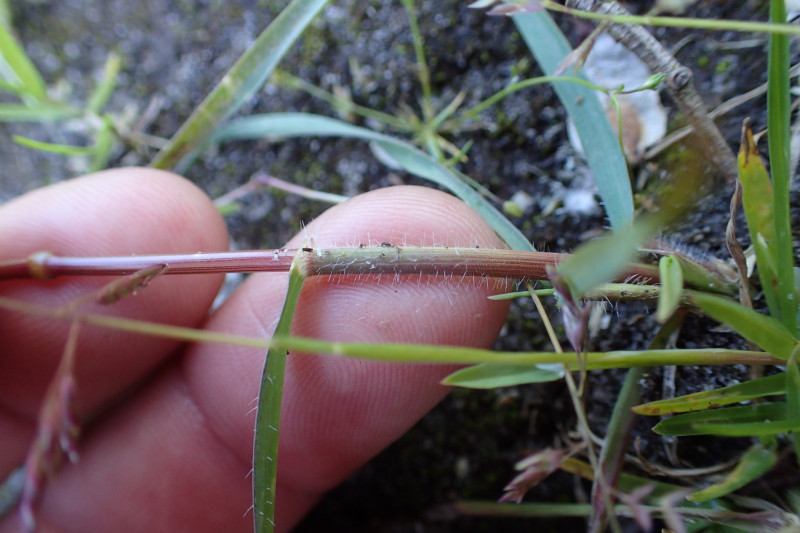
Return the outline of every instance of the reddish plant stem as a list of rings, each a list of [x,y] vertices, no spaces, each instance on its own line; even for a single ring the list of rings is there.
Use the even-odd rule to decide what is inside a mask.
[[[184,274],[234,272],[287,272],[296,256],[300,270],[306,275],[441,275],[450,277],[479,276],[534,280],[547,280],[547,268],[554,266],[567,258],[569,254],[473,248],[395,246],[385,242],[382,246],[362,246],[355,248],[313,248],[239,251],[174,255],[155,255],[112,257],[62,257],[46,252],[37,252],[25,259],[0,263],[0,280],[17,279],[34,279],[45,280],[60,276],[89,275],[127,275],[144,269],[162,265],[167,266],[165,274]],[[657,268],[651,266],[631,264],[622,278],[636,277],[639,281],[650,282],[658,280]]]

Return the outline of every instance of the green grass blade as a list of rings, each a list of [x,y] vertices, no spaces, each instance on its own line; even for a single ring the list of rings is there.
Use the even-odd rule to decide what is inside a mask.
[[[666,322],[679,306],[683,295],[683,275],[681,266],[675,256],[670,256],[666,257],[662,257],[659,262],[659,275],[661,282],[662,289],[659,296],[656,314],[656,320],[661,323]]]
[[[704,489],[688,495],[687,500],[695,502],[704,502],[725,496],[741,488],[770,470],[776,463],[778,458],[774,446],[766,447],[760,443],[756,443],[745,452],[737,465],[725,479]]]
[[[35,140],[20,136],[13,136],[12,138],[16,143],[29,148],[45,152],[69,156],[86,156],[94,154],[96,150],[94,146],[85,147],[69,145],[50,143]]]
[[[551,369],[540,366],[527,365],[493,364],[484,363],[459,370],[449,375],[442,381],[444,385],[475,389],[488,389],[534,383],[553,381],[563,377],[563,365],[553,365]]]
[[[711,434],[733,436],[753,436],[759,434],[770,434],[759,432],[758,425],[764,432],[771,426],[779,429],[772,434],[787,431],[784,427],[786,421],[795,426],[800,423],[800,419],[786,420],[786,402],[773,402],[744,406],[730,407],[712,410],[681,414],[660,422],[652,430],[661,435],[680,436],[687,436]]]
[[[259,394],[255,431],[253,467],[253,498],[255,529],[256,533],[272,533],[275,528],[276,490],[277,478],[279,433],[285,366],[288,350],[284,348],[270,348],[267,353]],[[289,336],[292,321],[303,283],[305,278],[294,263],[291,268],[287,293],[282,311],[274,336]]]
[[[213,138],[217,143],[232,140],[249,140],[273,137],[339,137],[354,138],[377,143],[388,154],[409,173],[431,181],[448,189],[477,211],[513,249],[533,251],[533,247],[517,228],[477,192],[459,178],[458,173],[448,168],[433,158],[404,141],[341,121],[318,115],[298,113],[272,113],[274,114],[253,115],[232,121],[215,133]]]
[[[45,83],[37,69],[28,57],[24,50],[11,33],[10,27],[0,23],[0,72],[7,81],[24,88],[26,96],[38,102],[48,102],[48,98]]]
[[[786,390],[786,374],[781,373],[721,388],[648,403],[637,406],[633,409],[634,413],[651,416],[657,416],[696,411],[723,406],[769,396],[784,394]]]
[[[619,229],[632,223],[634,211],[631,186],[627,166],[619,144],[602,107],[594,91],[574,83],[554,83],[553,87],[573,121],[579,136],[613,229]],[[551,76],[571,50],[566,39],[546,12],[515,14],[513,19],[525,42],[544,72]]]
[[[0,103],[0,122],[52,122],[69,119],[80,115],[80,111],[68,106],[42,106],[30,107],[20,104],[4,103]]]
[[[749,125],[746,123],[743,128],[741,144],[738,156],[739,179],[742,185],[742,203],[747,221],[751,241],[755,246],[757,265],[762,288],[771,313],[775,318],[780,319],[782,312],[779,302],[777,274],[775,270],[776,255],[775,224],[773,213],[773,188],[766,168],[761,158]]]
[[[107,103],[116,87],[117,76],[122,66],[122,59],[117,53],[111,53],[108,57],[105,64],[102,78],[89,97],[87,105],[87,109],[91,112],[100,114]]]
[[[799,341],[777,320],[740,305],[730,300],[717,296],[688,290],[688,297],[690,302],[700,308],[711,317],[730,326],[738,333],[764,350],[781,359],[788,359],[800,345]]]
[[[102,125],[96,135],[94,146],[94,151],[90,167],[90,172],[96,172],[106,168],[111,157],[111,153],[114,147],[114,143],[115,137],[110,116],[104,115],[102,118]]]
[[[770,165],[773,183],[773,206],[775,221],[775,241],[778,284],[777,294],[781,311],[781,320],[793,335],[798,336],[797,319],[797,303],[794,298],[793,245],[791,230],[790,203],[790,86],[789,73],[790,61],[789,36],[780,34],[770,34],[767,104],[768,120]],[[784,0],[770,0],[770,21],[777,24],[786,22],[786,8]]]
[[[800,413],[800,366],[797,361],[797,354],[793,354],[790,358],[787,364],[787,370],[785,377],[787,408],[789,413]],[[796,455],[796,459],[800,464],[800,436],[796,435],[792,435]]]
[[[293,0],[262,33],[255,42],[239,59],[161,151],[151,163],[154,168],[169,169],[188,164],[191,154],[202,147],[221,123],[244,104],[263,84],[298,37],[329,0]]]

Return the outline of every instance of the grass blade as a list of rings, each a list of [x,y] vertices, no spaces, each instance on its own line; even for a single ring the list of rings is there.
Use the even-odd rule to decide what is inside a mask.
[[[787,364],[787,371],[785,376],[786,394],[788,412],[793,413],[800,413],[800,366],[797,361],[797,354],[793,354],[790,358]],[[800,436],[796,435],[792,435],[797,460],[800,464]]]
[[[15,135],[12,138],[16,143],[29,148],[45,152],[69,156],[86,156],[94,154],[97,149],[93,146],[85,147],[69,145],[50,143]]]
[[[107,103],[116,87],[117,76],[122,66],[122,59],[117,53],[111,53],[108,57],[104,66],[103,76],[98,85],[95,87],[88,100],[87,109],[91,112],[96,113],[100,113]]]
[[[24,50],[11,33],[10,28],[4,24],[0,24],[0,72],[10,83],[24,87],[26,100],[33,100],[37,102],[48,102],[48,98],[45,83],[37,69],[28,57]]]
[[[770,164],[773,183],[773,206],[775,221],[775,239],[778,286],[777,294],[781,311],[781,320],[791,333],[797,337],[797,303],[794,299],[793,244],[791,232],[790,203],[790,88],[789,71],[790,61],[789,36],[780,34],[770,34],[767,102]],[[784,0],[770,0],[770,22],[777,24],[786,23],[786,8]]]
[[[756,379],[726,387],[648,403],[637,406],[633,409],[634,413],[651,416],[657,416],[703,410],[751,400],[768,396],[784,394],[786,390],[786,384],[787,376],[783,373]]]
[[[778,427],[780,423],[786,422],[786,402],[771,402],[745,406],[731,407],[707,411],[696,412],[678,415],[658,423],[652,430],[661,435],[680,436],[687,436],[711,434],[733,436],[755,436],[753,425],[765,428],[772,426]],[[800,419],[795,419],[791,422],[795,425],[800,424]],[[772,433],[785,432],[785,428]]]
[[[594,91],[574,83],[554,83],[553,88],[572,119],[582,143],[589,164],[613,229],[619,229],[632,223],[634,211],[631,186],[627,166],[616,136]],[[515,14],[513,19],[525,42],[546,75],[552,75],[571,50],[566,39],[546,12]]]
[[[0,103],[0,122],[53,122],[68,119],[80,115],[80,111],[67,106],[42,106],[30,107],[21,104],[5,103]]]
[[[169,169],[176,167],[178,171],[187,165],[193,153],[201,148],[211,136],[220,123],[241,107],[263,84],[291,46],[321,9],[327,4],[329,0],[293,0],[262,33],[251,47],[245,52],[172,138],[167,146],[161,150],[151,164],[154,168]]]
[[[552,369],[537,365],[517,365],[484,363],[459,370],[449,375],[441,383],[445,385],[476,389],[488,389],[534,383],[538,383],[557,380],[563,377],[563,365],[554,365]]]
[[[276,489],[277,477],[279,432],[285,365],[288,350],[284,348],[270,348],[267,353],[259,394],[254,443],[253,488],[254,521],[256,533],[271,533],[275,528]],[[287,293],[279,321],[275,331],[275,336],[289,336],[293,317],[304,280],[304,277],[294,263],[291,268]]]
[[[353,138],[376,143],[397,163],[410,173],[433,182],[448,189],[478,212],[513,249],[533,251],[533,247],[520,231],[478,193],[460,179],[457,173],[411,145],[399,139],[327,117],[312,114],[294,113],[272,113],[274,114],[253,115],[232,121],[214,134],[214,141],[219,142],[234,140],[249,140],[273,137],[326,137],[330,136]]]
[[[695,502],[704,502],[725,496],[741,488],[770,470],[776,463],[778,458],[774,446],[766,447],[759,442],[750,447],[743,455],[740,461],[725,479],[704,489],[688,495],[687,500]]]
[[[741,144],[738,156],[739,179],[742,185],[742,203],[747,221],[751,241],[755,246],[757,265],[762,288],[772,316],[780,319],[782,312],[779,302],[777,273],[774,268],[776,260],[775,222],[773,214],[773,188],[766,168],[761,158],[748,122],[743,127]]]
[[[732,327],[738,333],[764,350],[781,359],[788,359],[800,345],[799,341],[777,320],[740,305],[730,300],[709,294],[692,291],[688,291],[689,301],[701,309],[711,317]]]

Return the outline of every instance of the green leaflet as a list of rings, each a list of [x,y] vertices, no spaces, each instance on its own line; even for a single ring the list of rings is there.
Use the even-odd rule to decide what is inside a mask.
[[[456,371],[445,378],[441,383],[445,385],[477,389],[488,389],[533,383],[537,383],[557,380],[563,377],[563,365],[519,365],[483,363]]]
[[[680,303],[683,293],[683,274],[680,264],[674,255],[666,257],[662,257],[659,262],[659,274],[662,288],[659,296],[656,314],[656,320],[661,323],[665,323],[678,307]]]

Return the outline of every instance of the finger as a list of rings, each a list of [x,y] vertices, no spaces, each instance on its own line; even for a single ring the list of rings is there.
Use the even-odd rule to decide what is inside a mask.
[[[278,519],[288,528],[327,490],[404,432],[447,392],[438,382],[453,368],[421,365],[395,365],[291,353],[287,363],[281,433]],[[293,334],[339,341],[398,342],[490,346],[505,318],[507,305],[487,300],[486,296],[500,289],[486,279],[469,279],[460,282],[415,277],[398,282],[371,278],[330,280],[324,277],[307,280],[294,318]],[[288,245],[293,248],[309,237],[315,246],[391,243],[419,245],[501,247],[501,241],[476,213],[449,195],[422,188],[408,187],[380,190],[356,198],[326,212]],[[198,347],[187,361],[187,377],[199,404],[220,436],[247,461],[251,455],[252,418],[235,415],[253,408],[264,354],[232,347],[217,349]],[[254,276],[212,320],[211,327],[248,335],[265,335],[273,331],[285,291],[286,279],[265,275]]]
[[[172,531],[251,530],[253,518],[249,515],[254,407],[264,360],[263,351],[232,346],[204,345],[193,347],[181,361],[175,361],[116,416],[107,418],[85,442],[80,466],[64,469],[45,495],[41,511],[42,521],[62,525],[68,517],[74,530]],[[278,530],[287,530],[321,494],[402,433],[446,392],[437,382],[450,370],[434,366],[382,364],[292,353],[288,362],[281,433]],[[295,334],[315,334],[327,339],[446,343],[489,346],[505,317],[506,305],[485,300],[491,291],[483,281],[445,282],[425,279],[396,283],[321,279],[310,283],[297,308]],[[499,246],[499,240],[477,215],[449,195],[419,188],[396,188],[363,195],[327,212],[306,228],[317,245],[392,240],[396,243]],[[286,291],[286,275],[253,275],[208,323],[210,329],[263,337],[273,330]]]
[[[92,256],[218,250],[228,248],[224,223],[207,197],[189,181],[169,173],[146,169],[119,169],[69,181],[32,192],[0,207],[0,261],[25,257],[34,251],[47,250],[61,255]],[[68,323],[0,309],[0,344],[3,348],[0,364],[0,428],[4,430],[4,442],[24,442],[19,436],[21,426],[31,429],[31,417],[35,416],[45,388],[63,351]],[[147,375],[177,344],[147,336],[126,334],[84,326],[79,340],[77,368],[80,406],[88,410]],[[215,275],[178,277],[167,280],[155,280],[147,289],[112,306],[88,306],[86,310],[188,326],[195,325],[204,320],[221,280]],[[65,304],[106,284],[114,278],[102,277],[74,277],[47,281],[17,281],[0,283],[0,295],[53,307]],[[13,453],[0,453],[0,473],[21,459],[20,450]]]

